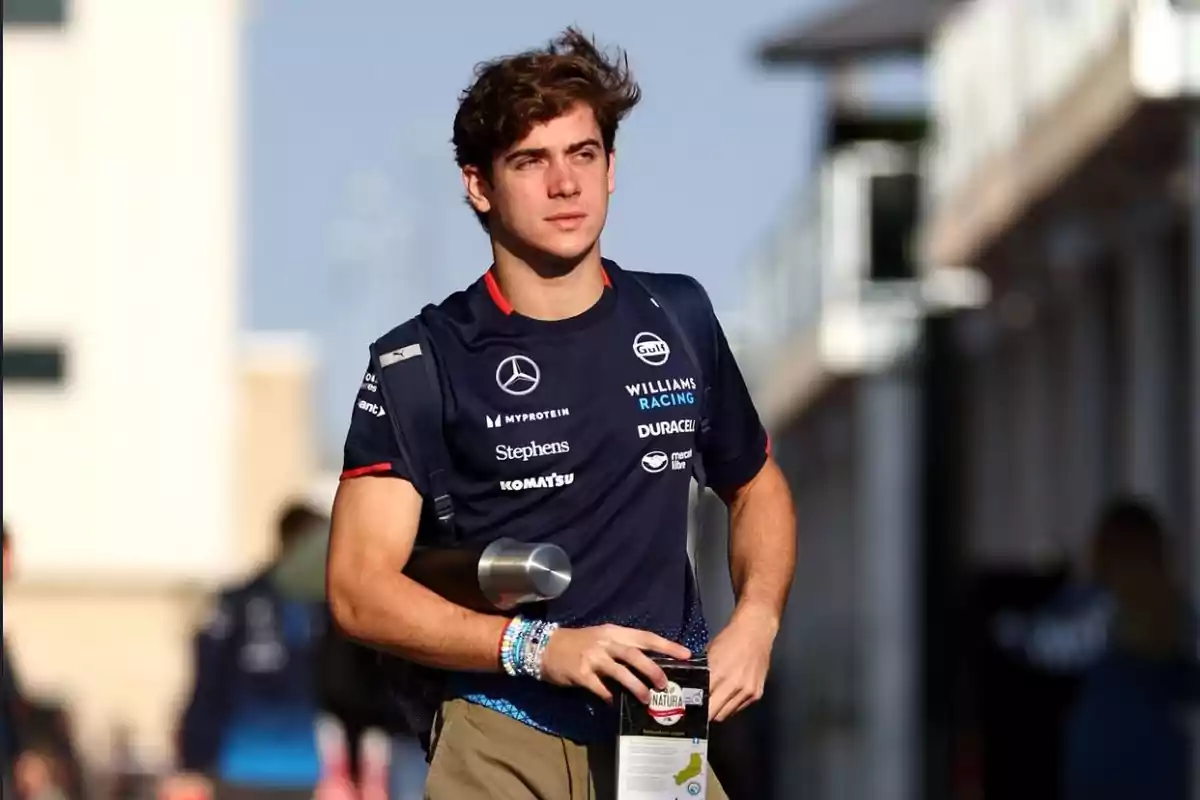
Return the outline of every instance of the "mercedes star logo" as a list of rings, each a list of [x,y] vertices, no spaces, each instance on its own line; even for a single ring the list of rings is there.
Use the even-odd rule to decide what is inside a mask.
[[[518,396],[526,395],[534,391],[540,382],[540,370],[537,364],[529,357],[522,355],[513,355],[502,360],[497,368],[496,375],[496,382],[503,391],[511,395]]]

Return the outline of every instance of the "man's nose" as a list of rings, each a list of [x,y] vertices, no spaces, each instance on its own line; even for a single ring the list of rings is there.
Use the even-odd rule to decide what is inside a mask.
[[[571,165],[565,162],[559,162],[552,165],[548,175],[548,189],[551,197],[571,197],[579,194],[580,184]]]

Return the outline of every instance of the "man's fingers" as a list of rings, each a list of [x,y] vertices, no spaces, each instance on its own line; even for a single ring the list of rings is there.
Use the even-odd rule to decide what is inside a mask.
[[[626,667],[613,659],[598,669],[609,677],[617,681],[642,702],[648,704],[650,699],[650,691],[646,684],[640,680]]]
[[[713,700],[726,694],[730,691],[727,687],[731,684],[729,673],[721,668],[720,664],[713,666],[710,661],[709,693],[710,697],[710,708]]]
[[[733,700],[734,691],[731,684],[726,684],[716,689],[710,690],[709,711],[709,717],[711,721],[722,721],[725,717],[721,715],[725,709]]]
[[[726,672],[720,669],[719,665],[715,667],[710,662],[709,689],[710,697],[716,694],[720,688],[726,681],[728,676]]]
[[[710,721],[722,722],[740,712],[761,698],[763,692],[757,688],[733,685],[720,696],[715,693],[710,696]]]
[[[737,698],[737,702],[727,707],[725,717],[727,719],[734,716],[755,703],[759,699],[754,691],[749,691]]]
[[[651,685],[660,690],[666,688],[667,680],[665,672],[648,656],[636,647],[617,645],[612,652],[613,657],[637,670],[648,680]]]
[[[709,713],[711,721],[723,721],[734,713],[741,700],[744,693],[741,681],[737,677],[719,668],[710,673],[710,690]]]
[[[580,685],[595,694],[607,703],[611,704],[613,700],[611,693],[596,673],[591,673],[584,678]]]
[[[710,722],[717,723],[721,723],[727,720],[731,714],[727,711],[732,707],[728,704],[727,704],[721,708],[711,717]]]
[[[618,626],[613,626],[614,638],[619,643],[636,647],[641,650],[657,653],[680,660],[687,660],[691,658],[691,652],[685,647],[648,631]]]
[[[647,632],[642,632],[641,641],[633,643],[641,649],[652,651],[679,660],[688,660],[692,657],[690,651],[685,647],[660,636]]]
[[[727,718],[737,715],[750,706],[754,704],[756,700],[752,694],[745,697],[742,701],[727,714]]]
[[[713,722],[723,722],[735,713],[740,706],[745,696],[744,693],[734,688],[729,688],[721,698],[714,703],[717,711],[712,712],[712,706],[710,706],[710,717]]]

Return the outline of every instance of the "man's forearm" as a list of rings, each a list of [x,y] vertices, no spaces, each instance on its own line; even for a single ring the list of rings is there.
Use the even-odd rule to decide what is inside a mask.
[[[769,460],[754,480],[735,495],[730,504],[730,568],[736,600],[735,616],[749,614],[764,618],[777,627],[783,611],[794,575],[796,556],[796,524],[794,506],[785,478],[773,460]]]
[[[330,601],[335,620],[349,636],[422,665],[457,671],[499,671],[499,643],[508,621],[507,617],[483,614],[455,605],[404,575],[393,571],[373,570],[362,573],[352,586],[330,586]]]

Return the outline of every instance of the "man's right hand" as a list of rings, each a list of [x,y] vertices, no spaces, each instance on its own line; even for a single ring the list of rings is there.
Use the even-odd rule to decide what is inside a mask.
[[[687,648],[649,632],[613,625],[605,625],[579,629],[559,628],[550,636],[542,656],[542,678],[552,684],[585,688],[611,704],[613,697],[604,682],[605,678],[615,680],[645,704],[650,702],[650,688],[632,670],[638,671],[656,690],[665,688],[667,681],[665,673],[646,653],[655,652],[682,661],[692,657]]]

